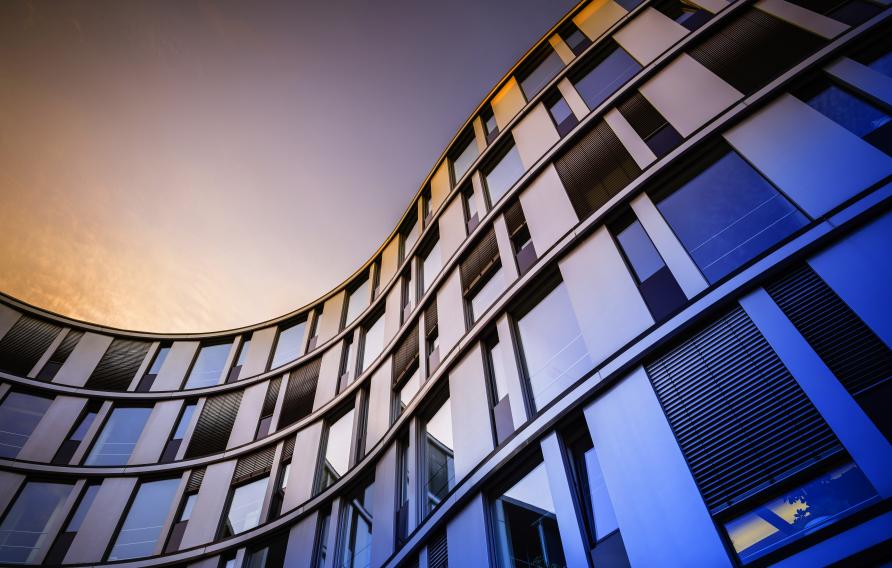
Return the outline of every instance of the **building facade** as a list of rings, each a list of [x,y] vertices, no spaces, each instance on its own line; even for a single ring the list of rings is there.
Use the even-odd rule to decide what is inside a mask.
[[[495,87],[451,142],[382,248],[346,282],[314,303],[273,321],[219,333],[176,335],[126,332],[59,317],[5,297],[0,305],[0,563],[251,568],[698,566],[872,564],[887,561],[892,528],[892,261],[892,56],[889,0],[735,0],[591,0],[569,12]]]

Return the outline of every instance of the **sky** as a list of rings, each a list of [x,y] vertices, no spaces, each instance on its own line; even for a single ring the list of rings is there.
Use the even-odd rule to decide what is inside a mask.
[[[125,329],[161,332],[217,331],[264,321],[301,307],[341,283],[380,247],[452,136],[501,77],[534,42],[576,4],[571,0],[264,2],[74,0],[37,2],[3,1],[0,12],[0,291],[18,299],[74,318]]]

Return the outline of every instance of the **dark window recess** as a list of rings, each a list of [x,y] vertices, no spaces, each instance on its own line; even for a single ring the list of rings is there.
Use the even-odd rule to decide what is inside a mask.
[[[91,375],[86,382],[85,387],[89,389],[116,391],[126,391],[143,361],[148,351],[150,343],[142,341],[123,339],[114,339]]]
[[[461,192],[464,206],[466,223],[467,234],[471,234],[479,224],[480,220],[480,215],[476,200],[476,196],[471,185],[466,185]]]
[[[427,364],[427,371],[429,377],[439,365],[440,357],[438,335],[438,318],[436,298],[426,307],[424,314]]]
[[[594,110],[598,107],[641,70],[642,66],[612,39],[607,39],[602,47],[597,48],[594,53],[590,54],[572,73],[569,78],[590,110]]]
[[[311,413],[321,366],[321,357],[316,359],[294,370],[290,373],[283,398],[282,407],[277,429],[281,429],[300,420]]]
[[[58,347],[50,358],[37,375],[37,380],[50,381],[53,379],[72,352],[83,335],[83,331],[69,330]]]
[[[449,568],[448,555],[448,544],[446,530],[441,530],[440,532],[432,536],[428,545],[428,564],[429,568]]]
[[[252,336],[248,336],[247,338],[243,339],[239,346],[239,349],[235,364],[229,369],[225,383],[231,383],[237,381],[240,375],[243,366],[246,360],[250,345]]]
[[[394,352],[393,361],[393,381],[394,385],[398,385],[411,376],[412,372],[417,368],[419,360],[418,325],[416,322],[406,333],[400,341]]]
[[[60,446],[51,462],[56,465],[68,465],[87,433],[87,432],[97,416],[101,407],[101,402],[97,400],[91,400],[87,405],[82,415],[67,438]]]
[[[639,91],[635,91],[632,95],[619,105],[618,109],[637,133],[658,158],[665,156],[682,142],[683,138],[679,133],[650,103]]]
[[[576,26],[572,20],[568,20],[558,29],[558,34],[573,53],[578,56],[591,44],[591,40]]]
[[[239,407],[242,395],[242,391],[237,391],[207,398],[194,430],[184,458],[188,459],[225,451]]]
[[[663,260],[647,233],[632,211],[630,210],[613,225],[612,230],[639,290],[655,321],[660,322],[676,311],[686,303],[687,299],[670,270]]]
[[[528,226],[519,199],[517,199],[506,208],[504,217],[512,247],[517,262],[518,270],[521,275],[525,274],[536,262],[537,256]]]
[[[892,419],[888,410],[892,407],[892,352],[886,345],[809,266],[804,265],[766,286],[766,290],[811,346],[886,437],[892,442]]]
[[[601,119],[591,130],[577,141],[555,161],[555,166],[577,215],[582,221],[602,206],[640,174],[641,170],[607,123]]]
[[[841,449],[840,443],[768,343],[741,308],[736,306],[718,319],[645,366],[671,426],[709,509],[715,513]]]
[[[232,485],[239,485],[246,482],[265,475],[271,471],[274,458],[275,446],[271,446],[264,449],[246,456],[238,459],[233,476]]]
[[[810,106],[864,140],[888,154],[892,155],[892,116],[884,110],[825,79],[814,81],[795,94]]]
[[[0,370],[15,375],[24,377],[29,373],[46,351],[62,328],[48,322],[22,315],[0,340]]]
[[[270,381],[266,392],[256,433],[255,440],[265,437],[270,433],[273,415],[277,400],[281,384],[281,378],[277,378]]]
[[[884,7],[866,0],[789,0],[790,2],[799,6],[824,15],[854,27],[863,23],[883,11]]]
[[[160,345],[156,353],[154,354],[152,362],[148,369],[137,384],[136,392],[149,392],[159,372],[171,349],[171,344],[166,343]]]
[[[656,9],[683,26],[689,30],[694,31],[710,20],[712,16],[710,12],[693,3],[682,0],[661,0],[655,4]]]
[[[559,91],[555,90],[543,99],[543,101],[556,127],[558,134],[562,138],[571,132],[578,123],[578,120]]]
[[[491,144],[499,134],[499,129],[495,120],[494,114],[490,105],[486,105],[480,115],[480,118],[483,125],[487,145]]]
[[[249,551],[246,557],[244,568],[281,568],[284,566],[288,535],[287,532],[281,534]]]
[[[745,95],[753,93],[825,45],[826,41],[815,35],[755,8],[749,8],[719,31],[691,50],[688,54]]]

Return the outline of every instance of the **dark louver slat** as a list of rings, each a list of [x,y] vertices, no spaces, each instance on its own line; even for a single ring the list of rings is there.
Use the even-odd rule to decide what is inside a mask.
[[[406,334],[401,340],[394,352],[393,361],[393,377],[394,385],[398,383],[410,373],[418,363],[419,353],[418,330],[418,325],[417,323],[408,330]]]
[[[447,535],[445,531],[442,531],[432,537],[428,547],[428,564],[429,568],[448,568],[448,546]]]
[[[497,242],[494,229],[490,228],[488,232],[484,234],[462,261],[460,267],[460,275],[464,293],[468,293],[478,282],[482,281],[499,262],[499,255]]]
[[[271,469],[274,457],[275,445],[238,459],[233,476],[232,484],[238,484],[263,475],[269,472]]]
[[[438,322],[437,303],[436,301],[432,301],[424,311],[425,333],[429,336],[437,327]]]
[[[817,36],[755,8],[750,8],[712,36],[690,51],[691,56],[746,96],[753,93],[822,47],[826,42]]]
[[[83,335],[82,331],[69,330],[58,347],[41,370],[37,377],[39,379],[48,381],[53,379],[59,370],[73,351]]]
[[[281,384],[281,378],[277,378],[270,381],[264,400],[262,408],[261,416],[268,416],[272,414],[275,408]]]
[[[660,114],[640,92],[637,91],[622,103],[618,108],[620,112],[626,119],[635,131],[642,139],[646,139],[655,133],[666,124],[666,120]]]
[[[0,370],[19,376],[26,376],[46,351],[57,335],[61,331],[61,327],[48,322],[27,316],[21,316],[3,337],[0,341]]]
[[[194,492],[199,490],[203,481],[205,473],[205,468],[199,468],[201,469],[192,470],[189,477],[186,488],[186,493]]]
[[[321,357],[310,362],[291,372],[284,396],[281,414],[278,427],[281,428],[294,423],[310,414],[312,410],[321,364]]]
[[[708,507],[715,513],[745,496],[841,448],[835,436],[767,342],[741,308],[738,306],[656,360],[646,365],[646,369]]]
[[[292,436],[286,440],[283,446],[282,459],[284,461],[292,458],[294,452],[296,437]]]
[[[524,227],[526,223],[524,214],[519,199],[515,199],[506,209],[503,215],[508,230],[509,236],[513,237],[518,231]]]
[[[144,341],[120,339],[114,339],[86,383],[86,388],[101,390],[118,391],[126,391],[143,361],[149,348],[150,344]]]
[[[185,458],[187,459],[221,452],[225,450],[241,402],[242,392],[238,391],[210,397],[207,399],[197,423],[186,453]]]
[[[555,167],[578,217],[582,220],[594,212],[625,187],[642,172],[610,127],[602,120],[555,161]]]

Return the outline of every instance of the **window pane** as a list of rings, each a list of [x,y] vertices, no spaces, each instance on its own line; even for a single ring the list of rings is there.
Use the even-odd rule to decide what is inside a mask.
[[[75,441],[82,441],[86,435],[87,432],[98,414],[96,411],[90,410],[83,418],[76,428],[69,439]]]
[[[197,493],[193,493],[188,495],[184,504],[183,509],[179,517],[178,521],[188,521],[191,517],[192,512],[194,508],[195,503],[197,500]]]
[[[566,119],[572,116],[572,112],[568,104],[562,96],[549,107],[549,111],[556,124],[561,124]]]
[[[518,320],[519,334],[534,401],[536,407],[540,409],[592,368],[593,364],[579,330],[565,285],[561,283],[528,313]]]
[[[892,50],[878,57],[867,65],[872,69],[887,76],[892,77]]]
[[[15,392],[10,392],[0,405],[0,457],[7,457],[14,458],[22,448],[52,402],[52,399]]]
[[[665,265],[655,247],[637,219],[632,224],[617,235],[617,239],[622,247],[640,282],[643,282]]]
[[[471,300],[471,317],[472,321],[476,321],[493,303],[505,289],[506,285],[503,271],[499,268],[475,294]]]
[[[504,368],[504,363],[502,357],[501,343],[497,343],[490,348],[489,353],[490,362],[492,367],[494,387],[496,392],[496,403],[508,394],[507,381],[507,375]]]
[[[110,417],[103,428],[86,461],[85,465],[122,465],[126,464],[151,412],[151,408],[138,407],[136,408],[117,408],[113,410]]]
[[[471,137],[462,151],[458,154],[453,163],[453,169],[455,182],[458,182],[467,171],[474,160],[478,157],[479,153],[475,138]]]
[[[513,146],[508,152],[490,171],[485,174],[486,185],[489,193],[491,203],[495,205],[501,198],[524,173],[525,169],[522,163],[516,146]]]
[[[422,264],[422,280],[424,292],[428,289],[430,285],[435,279],[441,268],[441,260],[439,242],[438,240],[425,257]]]
[[[418,391],[420,387],[420,369],[416,369],[412,376],[408,379],[399,392],[399,397],[401,405],[401,410],[406,407]]]
[[[382,352],[384,345],[384,316],[379,316],[377,320],[366,330],[364,341],[364,350],[362,362],[362,370],[364,371],[378,356]]]
[[[0,562],[17,563],[33,563],[41,552],[49,543],[45,530],[47,525],[58,520],[65,502],[73,488],[72,484],[65,484],[38,482],[28,482],[8,511],[0,527]]]
[[[349,466],[354,414],[354,409],[352,409],[329,426],[323,466],[322,489],[329,486],[347,472]]]
[[[713,283],[808,223],[807,219],[772,186],[736,153],[730,152],[656,205],[708,280]]]
[[[225,532],[228,535],[238,534],[260,525],[260,516],[268,480],[267,476],[244,485],[240,486],[235,489],[226,519]]]
[[[118,560],[145,557],[153,554],[159,538],[180,480],[179,478],[174,478],[141,484],[108,558],[110,560]]]
[[[249,337],[242,342],[240,346],[239,355],[237,361],[237,366],[241,366],[245,363],[250,346],[251,342],[251,338]]]
[[[405,233],[403,243],[403,250],[406,252],[410,251],[417,241],[420,233],[419,228],[419,224],[417,218],[410,229]]]
[[[864,101],[835,86],[830,86],[807,101],[810,106],[855,134],[859,137],[863,137],[889,122],[892,118],[887,114]]]
[[[584,455],[586,474],[593,512],[596,539],[600,540],[618,528],[618,525],[613,507],[603,478],[603,474],[594,448],[587,451]]]
[[[196,403],[190,403],[185,406],[172,438],[180,440],[184,438],[192,417],[197,405]]]
[[[275,368],[294,360],[300,355],[306,323],[306,321],[302,321],[281,330],[278,337],[274,356],[270,368]]]
[[[590,110],[594,110],[642,68],[626,51],[618,47],[584,76],[575,81],[574,85]]]
[[[452,431],[451,401],[447,399],[434,415],[429,419],[426,425],[427,441],[426,455],[427,465],[427,473],[426,490],[428,506],[426,512],[432,511],[436,506],[448,493],[454,485],[454,445]]]
[[[215,385],[219,383],[231,346],[229,343],[215,345],[205,346],[201,348],[195,363],[189,375],[185,388],[200,388]]]
[[[554,50],[549,50],[548,54],[541,63],[524,78],[521,81],[521,87],[528,101],[534,96],[554,77],[558,74],[563,67],[563,62]]]
[[[77,532],[80,527],[99,491],[101,484],[97,482],[86,486],[82,496],[73,516],[72,516],[65,529],[66,532]]]
[[[170,351],[171,347],[161,347],[158,351],[156,356],[147,374],[152,374],[157,375],[160,371],[160,370]]]
[[[367,279],[349,294],[348,303],[348,308],[345,323],[348,324],[354,321],[358,316],[369,305],[369,283]]]

